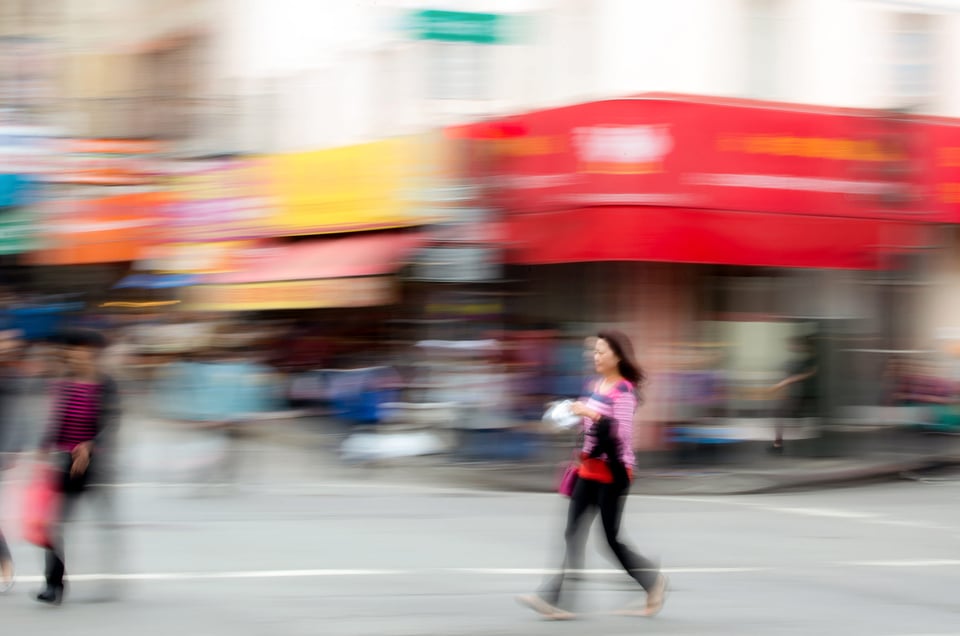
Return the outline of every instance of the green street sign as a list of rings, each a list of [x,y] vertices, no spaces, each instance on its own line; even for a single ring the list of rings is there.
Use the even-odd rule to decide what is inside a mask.
[[[509,39],[507,16],[497,14],[431,10],[424,10],[413,13],[412,19],[413,30],[418,39],[454,42],[465,42],[481,44],[496,44]]]

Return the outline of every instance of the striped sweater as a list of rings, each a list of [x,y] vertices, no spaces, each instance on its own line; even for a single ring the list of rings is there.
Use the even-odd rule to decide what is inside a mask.
[[[585,404],[586,408],[613,419],[616,425],[612,433],[620,440],[620,460],[628,468],[633,467],[635,460],[635,456],[633,448],[633,421],[637,400],[634,386],[626,380],[622,380],[607,388],[602,394],[596,390],[602,383],[598,380],[594,385],[594,389]],[[595,423],[588,418],[584,418],[584,440],[583,453],[589,455],[596,445]]]
[[[52,423],[42,444],[42,448],[66,451],[73,451],[79,444],[98,440],[111,423],[116,391],[113,381],[107,379],[99,383],[80,382],[65,380],[56,384]]]

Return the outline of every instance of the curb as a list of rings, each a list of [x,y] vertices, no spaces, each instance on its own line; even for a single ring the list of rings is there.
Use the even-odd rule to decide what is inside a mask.
[[[638,475],[630,494],[645,496],[713,496],[763,494],[849,486],[876,481],[905,479],[904,474],[960,464],[960,456],[945,457],[920,457],[910,460],[853,467],[824,472],[783,474],[739,471],[711,474],[686,474],[673,477],[654,474]],[[507,492],[554,493],[559,473],[557,467],[543,466],[538,470],[525,470],[518,474],[516,470],[502,466],[469,466],[449,465],[421,465],[416,468],[418,478],[453,485]],[[375,469],[394,476],[397,471],[405,472],[413,467],[390,465]]]
[[[904,474],[960,464],[960,452],[941,453],[923,453],[887,461],[851,458],[848,467],[807,470],[785,468],[781,471],[756,469],[756,465],[727,465],[715,468],[687,469],[669,466],[641,468],[631,490],[632,494],[651,496],[713,496],[758,494],[839,487],[872,481],[902,479]],[[369,472],[369,476],[506,492],[555,493],[563,457],[558,455],[556,463],[538,459],[527,463],[487,461],[457,463],[444,454],[360,462],[352,465]],[[326,456],[321,461],[341,462],[334,440],[340,440],[352,430],[334,422],[320,424],[319,420],[326,420],[325,414],[306,411],[289,411],[241,423],[250,435],[281,444],[312,448]],[[191,428],[188,423],[167,421],[164,426]]]

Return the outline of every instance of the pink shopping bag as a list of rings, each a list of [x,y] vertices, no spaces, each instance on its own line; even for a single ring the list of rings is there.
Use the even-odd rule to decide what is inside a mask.
[[[52,536],[52,530],[59,519],[62,494],[60,490],[60,473],[50,466],[38,466],[32,479],[24,493],[22,526],[24,539],[34,545],[46,548],[51,546]]]

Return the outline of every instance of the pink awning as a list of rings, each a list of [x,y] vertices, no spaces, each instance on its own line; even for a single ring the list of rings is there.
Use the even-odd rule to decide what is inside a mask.
[[[390,273],[399,268],[410,254],[425,241],[423,235],[404,232],[366,234],[337,238],[324,238],[283,245],[273,245],[241,250],[230,259],[232,271],[203,277],[205,284],[235,284],[371,276]]]

